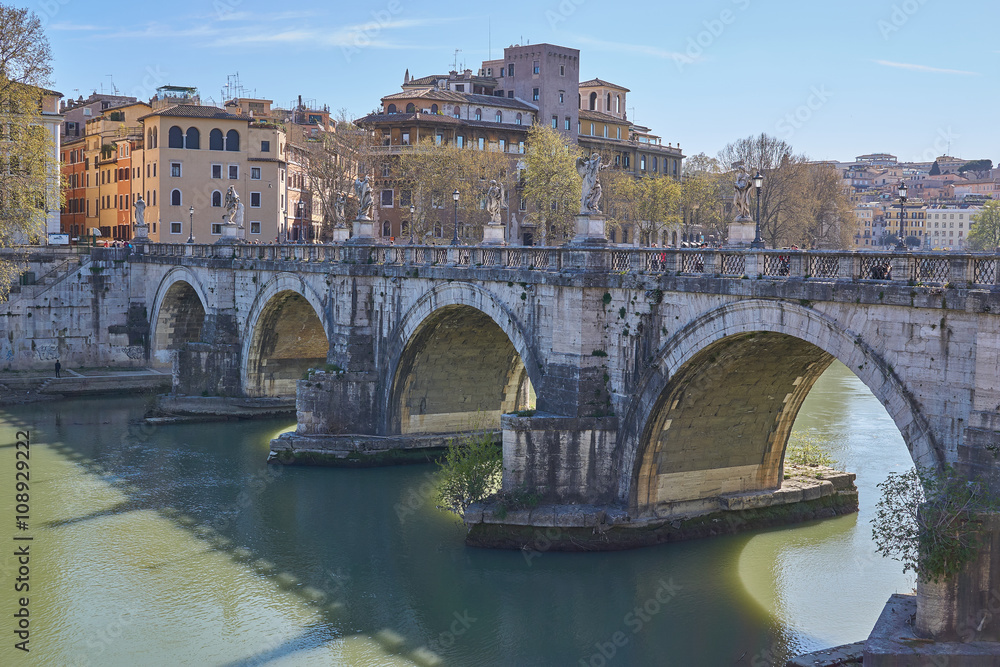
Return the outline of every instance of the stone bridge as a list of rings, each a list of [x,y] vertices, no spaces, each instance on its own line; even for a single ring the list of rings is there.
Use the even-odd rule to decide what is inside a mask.
[[[483,426],[503,430],[503,488],[538,493],[544,504],[508,518],[484,508],[475,509],[471,523],[553,529],[600,536],[616,526],[646,527],[734,506],[754,508],[748,498],[782,489],[785,446],[797,412],[817,378],[836,358],[853,371],[890,413],[916,463],[937,468],[947,464],[1000,488],[1000,261],[992,255],[651,249],[378,246],[351,243],[326,246],[223,246],[154,244],[127,258],[128,313],[146,312],[148,360],[174,368],[175,391],[192,395],[297,396],[298,433],[274,443],[294,455],[333,451],[348,441],[360,453]],[[963,584],[978,604],[1000,584],[1000,544],[993,540],[991,585]],[[1000,640],[1000,620],[991,620],[986,630]],[[504,543],[487,529],[484,542]],[[512,545],[531,545],[523,532]]]

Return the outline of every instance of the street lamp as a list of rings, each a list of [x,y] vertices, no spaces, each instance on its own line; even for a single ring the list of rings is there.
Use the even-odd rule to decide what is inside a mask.
[[[457,208],[460,196],[460,192],[456,189],[452,195],[454,203],[454,222],[453,231],[454,229],[453,238],[451,244],[454,245],[459,245],[459,240],[457,232],[457,226],[458,222],[457,213]]]
[[[189,216],[190,222],[189,233],[189,237],[187,241],[188,244],[194,244],[195,240],[193,234],[193,219],[194,209],[192,205],[189,209]]]
[[[755,238],[750,247],[754,249],[763,249],[765,245],[761,237],[760,226],[760,206],[761,190],[764,177],[759,170],[753,178],[753,183],[756,190],[757,202],[756,223]]]
[[[297,224],[296,243],[304,243],[304,223],[303,219],[304,213],[304,202],[300,200],[297,203]]]
[[[410,245],[414,245],[414,226],[415,222],[414,218],[416,209],[412,203],[409,208],[410,214],[409,228],[410,234]]]
[[[897,251],[905,251],[904,232],[904,222],[905,210],[904,206],[907,199],[907,187],[901,179],[897,185],[900,202],[900,215],[899,222],[900,230],[899,239],[896,248]]]
[[[698,230],[698,211],[700,207],[700,203],[694,203],[691,205],[692,211],[692,215],[694,219],[693,224],[694,228]],[[689,217],[689,224],[687,236],[690,240],[691,233],[690,228],[691,230],[691,220]]]

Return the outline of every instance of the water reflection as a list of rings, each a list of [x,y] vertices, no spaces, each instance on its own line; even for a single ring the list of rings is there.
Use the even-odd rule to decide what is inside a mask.
[[[873,474],[909,464],[904,446],[885,441],[898,435],[876,402],[842,366],[828,372],[812,392],[796,427],[813,429],[832,442],[837,457],[859,473],[863,514],[794,528],[606,554],[520,553],[464,548],[462,524],[435,509],[425,482],[433,466],[354,470],[266,467],[268,440],[290,424],[277,422],[198,424],[150,428],[137,425],[145,407],[142,399],[71,401],[12,409],[5,415],[10,437],[18,424],[32,427],[39,559],[31,574],[39,584],[32,612],[37,620],[37,664],[178,664],[229,665],[326,664],[573,665],[602,664],[657,665],[781,664],[789,653],[833,642],[858,640],[872,627],[864,609],[879,609],[890,591],[906,589],[895,564],[868,557],[866,512],[871,510]],[[9,665],[10,646],[2,646],[0,661]]]

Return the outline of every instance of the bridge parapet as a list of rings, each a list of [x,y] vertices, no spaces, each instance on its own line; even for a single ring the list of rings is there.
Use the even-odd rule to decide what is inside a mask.
[[[749,278],[767,278],[771,280],[868,281],[993,289],[1000,281],[1000,269],[997,256],[990,254],[901,253],[872,251],[743,250],[729,249],[539,247],[376,245],[361,249],[338,244],[316,245],[245,245],[228,248],[196,244],[150,244],[145,251],[149,257],[189,257],[198,258],[231,257],[235,259],[315,263],[363,263],[379,265],[440,266],[528,270],[552,272],[602,270],[622,274],[669,274],[712,277]]]

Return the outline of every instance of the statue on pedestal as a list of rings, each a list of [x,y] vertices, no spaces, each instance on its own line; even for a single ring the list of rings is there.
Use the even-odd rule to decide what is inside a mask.
[[[226,192],[225,201],[225,207],[227,211],[226,215],[224,219],[224,224],[235,224],[242,227],[243,211],[243,206],[239,196],[234,186],[230,185]]]
[[[137,238],[143,238],[148,236],[148,226],[144,219],[144,212],[146,205],[140,193],[134,203],[134,209],[135,223],[134,221],[135,232],[134,236]]]
[[[751,177],[746,171],[742,163],[735,165],[738,169],[736,180],[734,185],[735,189],[733,203],[735,209],[737,213],[736,221],[740,222],[752,220],[750,203],[750,192],[753,182]]]
[[[595,152],[588,158],[581,157],[577,159],[576,164],[577,170],[583,180],[582,186],[580,215],[593,215],[601,213],[599,206],[602,194],[602,190],[599,179],[599,171],[610,166],[610,162],[606,164],[601,163],[600,155]]]
[[[489,224],[496,225],[502,224],[501,218],[501,214],[503,198],[503,190],[502,185],[498,184],[496,180],[491,180],[489,189],[486,194],[486,209],[490,216],[490,220]]]
[[[344,226],[344,221],[346,218],[346,209],[347,195],[340,191],[336,196],[334,207],[335,207],[335,225],[338,229]]]
[[[355,179],[354,186],[355,195],[358,202],[358,207],[356,219],[361,220],[370,220],[373,203],[371,188],[369,184],[369,176],[366,174],[363,179]]]

